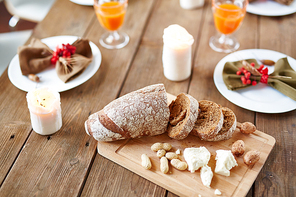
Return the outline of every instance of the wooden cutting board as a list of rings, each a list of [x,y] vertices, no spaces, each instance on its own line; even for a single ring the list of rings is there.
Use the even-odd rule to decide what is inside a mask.
[[[254,134],[247,135],[236,131],[231,139],[225,141],[215,142],[208,142],[200,140],[197,136],[189,135],[185,140],[175,140],[168,137],[166,133],[158,136],[149,137],[145,137],[134,139],[123,140],[112,142],[98,142],[97,148],[99,154],[126,168],[160,186],[180,196],[198,196],[199,194],[202,196],[215,196],[214,193],[215,189],[219,189],[222,193],[222,196],[245,196],[248,192],[264,164],[273,147],[275,144],[275,139],[271,136],[257,130]],[[169,142],[173,147],[172,151],[181,150],[180,159],[184,161],[183,152],[185,148],[205,146],[211,153],[211,158],[208,164],[211,168],[214,174],[211,185],[211,188],[208,188],[202,184],[200,177],[200,169],[194,173],[192,173],[186,170],[181,172],[170,165],[169,173],[163,174],[160,170],[160,161],[155,152],[151,151],[151,145],[157,142]],[[224,176],[214,173],[216,161],[215,162],[216,151],[221,149],[226,150],[231,150],[231,147],[234,142],[239,139],[245,141],[246,151],[253,150],[257,150],[261,152],[260,159],[255,165],[249,167],[243,163],[243,157],[236,157],[238,165],[232,169],[229,177]],[[141,155],[145,153],[148,155],[152,163],[152,168],[149,170],[144,169],[141,165]],[[175,96],[168,94],[169,104],[175,97]]]

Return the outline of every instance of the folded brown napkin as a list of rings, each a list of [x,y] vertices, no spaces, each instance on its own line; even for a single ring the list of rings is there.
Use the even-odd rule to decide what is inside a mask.
[[[296,101],[296,73],[291,67],[288,62],[287,58],[283,58],[278,60],[274,66],[274,71],[273,73],[269,75],[267,85],[268,85],[276,89],[287,96]],[[241,75],[237,75],[236,72],[242,67],[242,63],[241,61],[238,61],[234,62],[226,62],[224,66],[223,73],[223,79],[225,84],[229,90],[236,90],[248,87],[252,85],[244,85],[241,80]],[[255,59],[248,59],[247,62],[251,63],[255,63],[255,68],[256,68],[260,67]],[[250,77],[254,79],[259,82],[260,80],[260,76],[254,76]],[[289,78],[284,78],[286,77],[291,77]]]
[[[42,71],[51,66],[52,66],[51,61],[52,56],[53,52],[46,44],[42,43],[39,39],[33,38],[31,41],[29,46],[22,46],[18,48],[18,52],[20,65],[21,69],[23,75],[36,74]],[[75,54],[71,56],[70,60],[65,59],[61,57],[56,63],[56,69],[58,77],[65,83],[76,77],[83,72],[88,65],[89,65],[92,60],[92,52],[89,43],[88,39],[78,39],[71,45],[76,47]]]

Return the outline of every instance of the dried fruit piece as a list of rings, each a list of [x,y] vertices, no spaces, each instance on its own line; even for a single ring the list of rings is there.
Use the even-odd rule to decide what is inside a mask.
[[[253,123],[249,122],[246,122],[242,123],[239,127],[239,125],[237,126],[240,130],[241,133],[248,134],[252,133],[256,131],[256,127]]]
[[[243,159],[245,164],[248,165],[252,165],[256,163],[258,160],[259,162],[260,156],[260,152],[256,150],[251,150],[253,151],[249,151],[244,155]]]
[[[232,151],[231,149],[232,154],[238,157],[244,154],[245,150],[245,145],[243,141],[241,140],[237,140],[232,146]]]

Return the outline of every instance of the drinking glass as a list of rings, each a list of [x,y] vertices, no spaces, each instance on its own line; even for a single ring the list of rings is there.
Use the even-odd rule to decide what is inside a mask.
[[[239,27],[242,23],[246,12],[246,8],[248,4],[248,0],[212,0],[212,9],[214,20],[215,26],[218,32],[216,36],[211,37],[209,44],[212,49],[216,51],[221,52],[229,53],[238,49],[240,45],[236,38],[232,35]]]
[[[126,33],[118,31],[119,28],[123,25],[126,11],[128,4],[128,0],[94,0],[94,7],[96,14],[97,17],[102,27],[109,31],[105,33],[101,36],[100,40],[100,44],[104,47],[110,49],[117,49],[122,48],[127,45],[129,41],[129,37]]]

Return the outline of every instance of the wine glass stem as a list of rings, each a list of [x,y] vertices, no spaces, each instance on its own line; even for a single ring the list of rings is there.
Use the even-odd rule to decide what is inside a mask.
[[[112,36],[114,40],[119,40],[120,38],[120,37],[117,31],[113,31],[111,32],[111,36]]]

